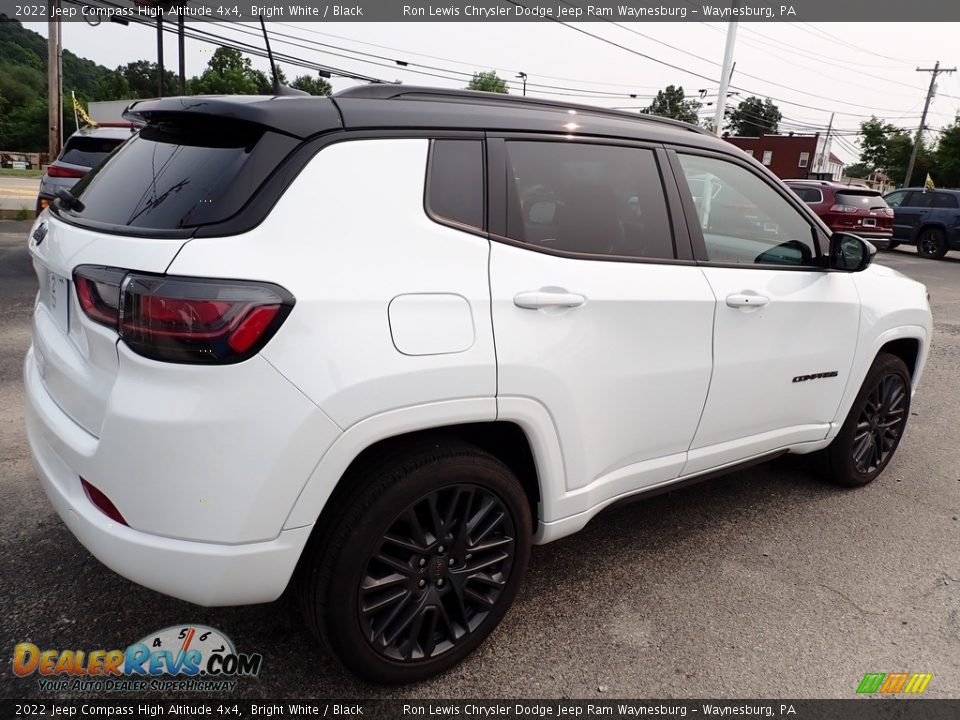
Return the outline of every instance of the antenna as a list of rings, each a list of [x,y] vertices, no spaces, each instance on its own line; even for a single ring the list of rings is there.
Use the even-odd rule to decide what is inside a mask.
[[[280,84],[277,68],[270,45],[268,34],[266,30],[265,23],[262,15],[260,15],[260,22],[270,65],[271,64],[273,93],[278,96],[294,96],[309,95],[309,93]]]

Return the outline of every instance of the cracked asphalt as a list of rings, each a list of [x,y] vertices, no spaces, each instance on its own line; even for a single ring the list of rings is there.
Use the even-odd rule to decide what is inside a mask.
[[[102,566],[73,538],[51,508],[35,479],[23,429],[22,358],[29,344],[29,322],[36,285],[26,250],[27,223],[0,222],[0,531],[0,698],[40,696],[35,678],[19,679],[11,671],[13,644],[27,640],[45,648],[123,648],[152,631],[181,623],[203,623],[225,631],[241,652],[262,652],[265,660],[259,677],[239,683],[236,698],[562,698],[691,697],[762,698],[850,697],[865,672],[922,671],[934,673],[926,696],[960,698],[960,252],[939,261],[925,261],[906,248],[882,254],[878,260],[928,284],[935,313],[934,345],[901,449],[881,478],[866,489],[842,490],[822,483],[805,457],[787,457],[706,483],[604,512],[579,534],[535,550],[518,601],[499,628],[477,653],[446,675],[412,688],[366,686],[345,674],[308,636],[289,596],[267,606],[202,609],[135,586]]]

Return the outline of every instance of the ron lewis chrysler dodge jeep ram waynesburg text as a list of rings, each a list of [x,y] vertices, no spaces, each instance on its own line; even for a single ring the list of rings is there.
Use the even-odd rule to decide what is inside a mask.
[[[126,113],[141,129],[39,217],[28,244],[40,283],[25,371],[29,441],[42,485],[63,520],[90,552],[115,571],[149,588],[205,606],[269,602],[293,583],[312,630],[351,671],[380,682],[413,682],[449,667],[476,648],[502,618],[518,591],[531,546],[575,533],[610,503],[786,452],[820,454],[826,478],[850,487],[874,481],[896,452],[928,352],[932,320],[925,287],[872,261],[875,249],[853,234],[833,234],[788,187],[739,150],[692,126],[660,118],[485,94],[382,85],[352,89],[333,97],[189,97],[135,102]]]

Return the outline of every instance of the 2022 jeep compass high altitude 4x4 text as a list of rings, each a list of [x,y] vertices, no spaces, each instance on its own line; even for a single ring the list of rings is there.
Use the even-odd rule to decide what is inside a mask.
[[[874,248],[854,235],[834,234],[781,182],[730,145],[684,123],[585,107],[483,94],[394,86],[369,86],[326,98],[269,97],[170,98],[133,103],[126,116],[143,127],[37,220],[29,244],[40,285],[25,372],[28,435],[41,483],[64,522],[96,557],[123,576],[170,595],[207,606],[273,601],[293,582],[311,629],[350,670],[375,681],[409,683],[448,668],[476,648],[499,622],[517,593],[532,545],[573,534],[610,503],[786,452],[820,454],[826,477],[847,487],[868,484],[882,472],[899,444],[930,345],[931,319],[925,287],[873,262]]]

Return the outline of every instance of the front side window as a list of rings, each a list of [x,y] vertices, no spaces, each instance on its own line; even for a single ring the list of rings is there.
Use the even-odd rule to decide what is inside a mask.
[[[483,149],[481,140],[435,140],[432,145],[427,193],[427,206],[431,213],[439,219],[452,221],[459,224],[479,229],[484,228],[484,184]]]
[[[901,206],[904,202],[909,191],[897,191],[892,193],[891,193],[884,198],[888,205],[893,208]]]
[[[739,165],[721,159],[680,153],[679,158],[696,210],[706,247],[707,260],[721,263],[755,265],[811,265],[817,256],[813,228],[803,215],[761,178]]]
[[[656,158],[652,150],[608,145],[562,142],[507,141],[507,234],[510,238],[542,249],[581,254],[645,258],[673,259],[674,255],[672,234],[662,182]]]

